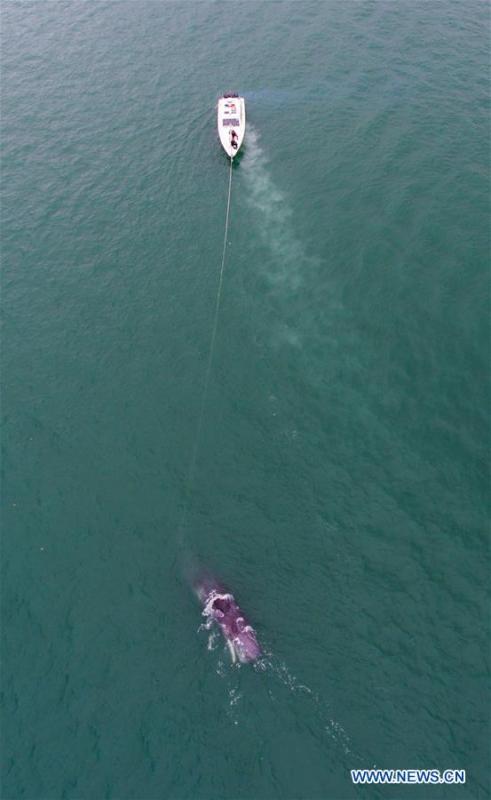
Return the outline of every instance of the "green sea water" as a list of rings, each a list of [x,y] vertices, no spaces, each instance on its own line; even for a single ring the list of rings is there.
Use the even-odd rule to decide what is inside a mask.
[[[2,275],[3,516],[2,571],[2,799],[7,800],[346,800],[350,798],[489,798],[489,778],[489,385],[489,6],[483,2],[369,2],[89,2],[4,2],[1,13]],[[198,628],[203,618],[182,570],[187,561],[204,565],[228,584],[255,625],[266,656],[258,666],[233,666],[220,638]],[[244,150],[234,167],[221,310],[194,481],[187,497],[186,482],[198,422],[217,292],[229,172],[216,135],[215,106],[223,90],[245,95],[248,123]],[[354,787],[349,770],[373,767],[466,769],[466,785]]]

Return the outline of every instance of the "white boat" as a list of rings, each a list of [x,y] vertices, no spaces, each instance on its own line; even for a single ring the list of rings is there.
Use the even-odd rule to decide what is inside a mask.
[[[221,143],[227,155],[233,159],[240,149],[245,135],[245,99],[237,94],[227,93],[218,100],[218,131]]]

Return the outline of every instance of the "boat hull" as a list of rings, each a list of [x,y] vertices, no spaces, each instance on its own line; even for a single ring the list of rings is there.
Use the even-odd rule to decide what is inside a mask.
[[[217,124],[220,141],[228,157],[233,159],[239,151],[244,140],[246,123],[245,104],[244,98],[237,95],[222,96],[218,101],[217,116]]]

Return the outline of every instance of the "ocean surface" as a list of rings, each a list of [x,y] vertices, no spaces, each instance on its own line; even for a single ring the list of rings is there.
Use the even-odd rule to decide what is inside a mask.
[[[2,800],[318,800],[490,798],[489,595],[489,380],[490,328],[489,5],[481,1],[300,2],[4,2],[1,14],[2,60],[1,94],[3,299],[2,394],[3,485],[2,602]],[[232,665],[221,636],[200,629],[202,613],[185,576],[188,565],[202,564],[230,587],[256,627],[265,655],[257,665]],[[234,168],[221,307],[194,478],[187,489],[209,351],[224,232],[229,166],[216,136],[215,103],[224,90],[245,94],[248,122],[245,146]],[[466,769],[466,785],[354,787],[351,768]]]

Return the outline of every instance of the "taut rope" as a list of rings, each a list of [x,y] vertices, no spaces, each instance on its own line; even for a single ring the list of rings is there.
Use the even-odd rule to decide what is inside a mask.
[[[206,405],[215,347],[225,268],[227,240],[229,224],[231,196],[233,157],[230,157],[230,165],[227,202],[224,233],[221,263],[216,298],[212,332],[210,342],[207,366],[203,384],[201,403],[193,449],[188,469],[185,490],[184,505],[178,530],[181,539],[184,526],[195,473],[204,416]]]

